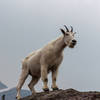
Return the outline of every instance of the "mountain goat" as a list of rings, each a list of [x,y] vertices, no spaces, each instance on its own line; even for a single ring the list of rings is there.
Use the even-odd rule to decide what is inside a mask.
[[[21,98],[20,93],[20,91],[25,81],[29,74],[30,75],[32,76],[32,79],[28,86],[29,88],[32,92],[33,93],[35,93],[34,87],[37,82],[38,82],[40,78],[40,76],[43,82],[43,90],[45,91],[49,91],[48,84],[47,86],[48,80],[47,76],[49,72],[52,72],[52,89],[54,90],[58,90],[58,88],[56,84],[57,75],[59,66],[61,63],[63,59],[63,52],[64,48],[68,46],[68,47],[73,48],[74,48],[74,45],[75,47],[77,41],[74,38],[74,36],[75,32],[73,32],[73,28],[71,25],[71,29],[69,32],[69,30],[64,24],[64,26],[66,29],[66,31],[62,30],[64,29],[60,29],[62,33],[62,35],[55,40],[52,41],[47,44],[47,45],[40,49],[33,52],[24,59],[22,63],[22,70],[21,74],[17,87],[17,94],[16,98],[19,99]]]

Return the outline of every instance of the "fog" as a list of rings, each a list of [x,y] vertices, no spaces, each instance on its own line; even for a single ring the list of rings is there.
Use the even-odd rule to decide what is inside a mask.
[[[81,91],[90,90],[100,90],[100,27],[100,0],[47,0],[1,0],[0,3],[0,80],[4,83],[9,87],[15,87],[17,84],[21,70],[21,60],[31,52],[42,47],[47,43],[52,40],[61,35],[60,28],[62,28],[65,23],[70,29],[70,25],[72,25],[74,29],[77,33],[76,38],[78,42],[75,48],[74,49],[66,48],[64,51],[64,59],[60,67],[58,77],[57,83],[59,87],[64,89],[69,88],[73,88]],[[40,91],[42,87],[42,82],[39,82],[36,86],[36,90]],[[28,84],[30,80],[30,76],[26,82],[23,88],[27,88],[27,84]],[[50,83],[49,81],[49,85],[51,88],[51,78],[49,74]]]

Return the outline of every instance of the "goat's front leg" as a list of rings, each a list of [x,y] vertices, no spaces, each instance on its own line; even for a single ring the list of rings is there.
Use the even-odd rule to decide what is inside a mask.
[[[43,82],[43,89],[46,93],[46,91],[49,91],[48,85],[47,87],[48,82],[47,73],[48,75],[47,70],[47,66],[45,65],[41,65],[41,78]]]
[[[52,70],[52,87],[50,87],[54,90],[58,90],[58,86],[56,84],[57,77],[58,69],[59,68]]]

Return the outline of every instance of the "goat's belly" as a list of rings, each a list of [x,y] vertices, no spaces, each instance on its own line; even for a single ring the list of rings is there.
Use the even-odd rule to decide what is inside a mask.
[[[40,77],[40,72],[41,74],[40,69],[40,64],[37,63],[36,65],[36,63],[32,65],[29,67],[29,72],[31,76],[36,77]]]
[[[60,56],[60,57],[50,63],[49,62],[48,71],[49,72],[53,70],[56,70],[59,65],[60,65],[62,60],[62,56]]]

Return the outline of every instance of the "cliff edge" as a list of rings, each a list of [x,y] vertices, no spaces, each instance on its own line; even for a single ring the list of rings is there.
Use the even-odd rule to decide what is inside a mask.
[[[97,91],[92,92],[94,91],[86,92],[80,92],[73,89],[67,89],[65,90],[59,90],[55,91],[45,92],[37,93],[27,97],[20,99],[23,100],[100,100],[100,92],[95,92]]]

